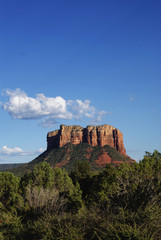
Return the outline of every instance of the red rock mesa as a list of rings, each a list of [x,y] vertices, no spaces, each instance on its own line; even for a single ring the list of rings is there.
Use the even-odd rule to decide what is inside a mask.
[[[107,124],[103,125],[95,126],[88,126],[85,128],[75,125],[71,126],[61,125],[59,130],[52,131],[47,134],[47,149],[49,150],[53,148],[58,148],[68,143],[77,144],[79,144],[83,142],[87,143],[93,146],[102,146],[109,145],[114,148],[121,153],[125,155],[126,155],[126,152],[123,141],[123,134],[117,129]]]

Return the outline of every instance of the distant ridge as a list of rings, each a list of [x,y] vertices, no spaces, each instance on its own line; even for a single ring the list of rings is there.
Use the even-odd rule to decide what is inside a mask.
[[[17,164],[13,164],[7,163],[9,164],[0,164],[0,171],[14,168],[18,167],[24,164],[21,163]]]

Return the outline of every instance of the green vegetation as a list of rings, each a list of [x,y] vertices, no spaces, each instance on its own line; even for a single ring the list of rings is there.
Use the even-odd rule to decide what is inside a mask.
[[[24,165],[20,163],[21,164],[0,164],[0,171],[7,170],[11,168],[15,168],[19,166]]]
[[[65,169],[57,168],[52,168],[49,163],[43,162],[34,166],[33,170],[26,173],[20,178],[9,172],[0,172],[0,240],[26,240],[30,239],[39,240],[50,240],[54,239],[65,240],[141,240],[159,240],[161,235],[161,153],[155,150],[153,154],[146,152],[143,160],[138,163],[130,164],[124,163],[117,167],[108,164],[102,171],[95,171],[91,169],[91,165],[86,161],[82,157],[80,161],[75,161],[75,166],[69,175]],[[75,148],[77,152],[81,151],[82,146]],[[97,154],[97,148],[94,153]]]
[[[27,164],[23,164],[22,166],[14,168],[15,169],[8,169],[8,171],[12,172],[19,176],[21,176],[28,171],[32,171],[34,169],[35,165],[39,164],[44,161],[49,163],[52,167],[60,166],[67,170],[68,174],[69,173],[73,170],[76,163],[82,161],[86,160],[90,163],[93,170],[99,170],[103,169],[95,163],[101,153],[103,152],[107,152],[107,155],[113,160],[122,161],[120,162],[133,161],[129,157],[124,155],[119,152],[114,148],[107,145],[103,147],[96,146],[92,146],[86,143],[81,143],[77,145],[74,145],[70,143],[69,143],[59,148],[58,149],[54,148],[48,151],[48,149],[32,161]]]

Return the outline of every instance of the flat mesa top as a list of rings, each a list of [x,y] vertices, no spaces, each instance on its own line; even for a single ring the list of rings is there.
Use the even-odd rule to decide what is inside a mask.
[[[108,124],[104,124],[102,125],[93,126],[95,125],[89,125],[86,127],[85,128],[102,128],[106,127],[111,128],[116,128]],[[66,125],[62,124],[61,123],[60,128],[80,128],[84,129],[84,127],[83,127],[79,125]]]

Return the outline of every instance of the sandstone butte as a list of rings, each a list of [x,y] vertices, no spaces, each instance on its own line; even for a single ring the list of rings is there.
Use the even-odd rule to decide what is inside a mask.
[[[53,148],[59,148],[69,143],[76,144],[74,145],[79,144],[83,142],[87,143],[93,146],[100,146],[102,147],[106,145],[109,145],[124,155],[126,155],[126,152],[123,141],[123,134],[117,129],[112,126],[105,124],[106,125],[92,126],[88,126],[85,128],[75,125],[71,126],[61,125],[59,130],[48,132],[47,137],[47,150],[49,150]]]

